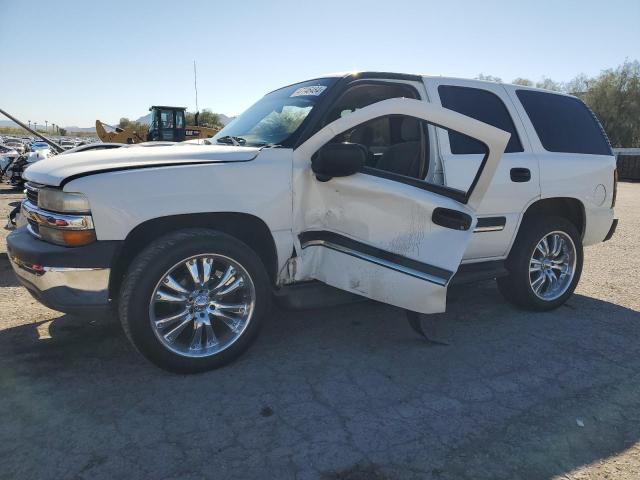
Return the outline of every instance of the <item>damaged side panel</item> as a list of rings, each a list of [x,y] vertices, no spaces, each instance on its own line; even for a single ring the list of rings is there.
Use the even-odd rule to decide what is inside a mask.
[[[445,311],[447,285],[457,270],[476,223],[475,210],[482,199],[492,178],[509,137],[508,133],[451,111],[418,100],[393,99],[382,101],[356,111],[329,124],[294,151],[293,168],[293,217],[295,249],[298,255],[294,277],[296,281],[316,279],[338,288],[376,300],[421,313],[437,313]],[[457,195],[448,196],[437,190],[380,176],[363,173],[334,178],[323,182],[317,180],[311,169],[311,156],[340,133],[367,121],[385,115],[404,115],[422,119],[478,139],[487,146],[488,153],[471,189],[462,202]],[[433,219],[435,210],[452,212],[469,220],[458,228]]]
[[[315,278],[334,287],[396,306],[423,313],[439,313],[445,311],[446,301],[446,287],[426,281],[421,278],[411,276],[404,272],[382,266],[324,246],[307,246],[304,250],[304,257],[305,265],[308,261],[315,272]],[[416,291],[420,291],[420,295],[415,295]]]

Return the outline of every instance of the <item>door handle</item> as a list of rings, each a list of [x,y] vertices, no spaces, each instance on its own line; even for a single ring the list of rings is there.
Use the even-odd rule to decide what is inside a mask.
[[[513,182],[517,182],[519,183],[526,182],[530,181],[531,177],[531,171],[527,168],[512,168],[510,171],[510,177]]]
[[[466,213],[455,210],[439,207],[434,209],[432,216],[432,222],[437,225],[456,230],[469,230],[472,223],[472,217]]]

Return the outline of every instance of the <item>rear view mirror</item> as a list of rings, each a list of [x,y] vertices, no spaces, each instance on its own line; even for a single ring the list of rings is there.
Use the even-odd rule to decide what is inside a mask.
[[[367,151],[362,145],[353,143],[329,143],[320,148],[316,154],[312,157],[312,170],[319,181],[325,182],[334,177],[342,177],[352,175],[360,171],[365,164],[367,156]]]

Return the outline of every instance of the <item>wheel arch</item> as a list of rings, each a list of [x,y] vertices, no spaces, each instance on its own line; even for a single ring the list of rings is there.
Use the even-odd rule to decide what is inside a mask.
[[[272,283],[275,284],[277,277],[278,256],[274,239],[268,226],[263,220],[256,216],[250,214],[234,212],[216,212],[210,213],[181,214],[155,218],[145,221],[134,228],[126,237],[112,266],[109,285],[109,298],[116,298],[125,274],[132,261],[147,245],[160,236],[173,232],[189,228],[206,228],[218,231],[233,236],[248,245],[261,259]]]
[[[586,227],[586,212],[585,207],[581,200],[573,197],[552,197],[537,200],[533,202],[528,206],[523,215],[520,223],[520,227],[532,218],[543,216],[558,216],[568,219],[576,228],[583,239]]]

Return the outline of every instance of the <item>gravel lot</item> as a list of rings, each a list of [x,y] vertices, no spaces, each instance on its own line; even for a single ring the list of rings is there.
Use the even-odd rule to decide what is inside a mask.
[[[141,359],[128,344],[117,322],[63,315],[40,306],[15,281],[4,254],[0,254],[0,479],[122,478],[357,479],[566,479],[640,479],[640,196],[640,184],[621,183],[618,201],[619,230],[610,242],[586,249],[585,269],[576,295],[558,311],[538,315],[520,311],[503,302],[493,282],[457,288],[450,292],[449,313],[430,318],[431,327],[449,340],[449,346],[428,345],[411,331],[400,309],[369,303],[302,312],[276,311],[250,352],[228,368],[196,376],[177,376],[162,372]],[[12,195],[5,190],[0,192],[2,222]],[[5,251],[4,238],[0,238],[0,253]]]

